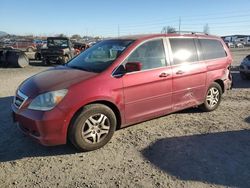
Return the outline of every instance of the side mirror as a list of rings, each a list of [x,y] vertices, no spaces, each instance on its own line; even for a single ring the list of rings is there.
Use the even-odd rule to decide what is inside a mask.
[[[142,63],[140,62],[128,62],[128,64],[127,62],[125,66],[126,72],[131,72],[140,71],[142,68]]]

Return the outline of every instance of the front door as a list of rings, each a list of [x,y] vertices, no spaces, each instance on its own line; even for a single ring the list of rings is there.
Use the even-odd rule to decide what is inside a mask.
[[[125,61],[125,63],[130,62],[140,62],[142,65],[142,70],[140,71],[128,73],[123,77],[124,96],[125,106],[125,115],[126,123],[133,123],[145,120],[146,119],[155,117],[170,112],[172,107],[172,72],[171,67],[167,66],[165,52],[163,43],[163,39],[157,39],[148,41],[142,44],[135,50],[132,53]]]

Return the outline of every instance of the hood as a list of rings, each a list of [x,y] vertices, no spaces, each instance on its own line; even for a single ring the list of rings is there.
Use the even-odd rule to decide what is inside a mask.
[[[62,89],[66,89],[73,85],[85,80],[89,79],[94,76],[98,74],[96,73],[88,72],[81,70],[69,68],[65,66],[59,66],[37,74],[29,78],[22,83],[19,88],[23,93],[29,97],[36,96],[39,94],[44,93],[49,91],[53,91]]]

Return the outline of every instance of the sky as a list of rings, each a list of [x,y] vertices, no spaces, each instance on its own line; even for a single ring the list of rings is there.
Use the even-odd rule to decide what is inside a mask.
[[[134,34],[151,33],[159,33],[164,26],[171,26],[178,30],[180,24],[180,30],[185,31],[203,31],[204,25],[208,24],[209,28],[211,34],[219,35],[244,34],[250,34],[250,0],[177,0],[173,1],[161,0],[90,0],[87,1],[83,0],[14,0],[0,0],[0,31],[4,31],[10,34],[46,36],[51,36],[62,33],[69,36],[75,34],[94,36],[103,36],[103,37]]]

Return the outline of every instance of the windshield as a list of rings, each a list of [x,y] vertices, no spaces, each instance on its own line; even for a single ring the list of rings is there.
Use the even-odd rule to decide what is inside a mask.
[[[68,40],[66,39],[48,39],[47,43],[48,47],[68,47],[69,45],[68,44]]]
[[[92,72],[96,72],[98,73],[103,71],[109,67],[121,54],[133,41],[131,40],[122,40],[116,39],[118,40],[106,40],[99,43],[93,46],[87,50],[83,52],[78,56],[69,62],[67,65],[68,66],[72,68],[82,69],[83,70]]]

